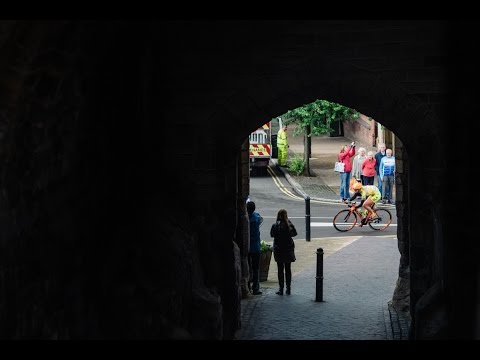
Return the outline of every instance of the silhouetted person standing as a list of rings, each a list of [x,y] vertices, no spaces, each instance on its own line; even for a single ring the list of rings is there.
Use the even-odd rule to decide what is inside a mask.
[[[260,295],[263,293],[259,289],[259,272],[260,250],[260,226],[263,221],[263,219],[258,212],[255,212],[256,207],[254,201],[249,201],[247,204],[247,210],[249,218],[250,228],[250,237],[249,260],[250,270],[249,287],[250,289],[250,281],[252,284],[251,288],[253,295]]]
[[[279,291],[275,294],[283,295],[284,285],[286,279],[286,294],[290,296],[291,290],[291,280],[292,276],[291,269],[291,263],[296,260],[294,249],[295,245],[292,237],[297,235],[297,232],[294,226],[288,218],[287,212],[284,208],[278,211],[276,223],[272,225],[270,235],[274,238],[273,247],[274,258],[277,263],[278,271]]]

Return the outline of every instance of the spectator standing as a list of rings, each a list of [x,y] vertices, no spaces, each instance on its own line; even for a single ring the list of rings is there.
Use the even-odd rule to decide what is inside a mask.
[[[382,181],[380,177],[379,168],[381,159],[386,155],[386,147],[384,143],[380,143],[378,146],[378,152],[375,154],[376,166],[375,170],[377,175],[377,186],[380,192],[383,193],[382,190]]]
[[[374,157],[374,153],[370,150],[367,154],[367,157],[363,162],[361,166],[362,167],[363,181],[362,185],[374,185],[374,179],[376,172],[375,167],[376,169],[376,161]]]
[[[386,149],[386,156],[381,158],[381,162],[379,168],[380,177],[382,181],[382,201],[385,205],[385,203],[392,204],[392,192],[394,183],[395,169],[395,159],[392,154],[392,149]]]
[[[296,261],[295,252],[294,253],[295,244],[292,238],[298,234],[292,222],[288,218],[287,211],[284,209],[280,209],[277,215],[276,223],[272,225],[270,235],[274,238],[273,247],[274,258],[277,263],[278,272],[279,290],[275,293],[282,296],[286,279],[286,294],[291,295],[291,280],[292,276],[291,269],[291,263]]]
[[[354,157],[352,167],[351,176],[363,184],[362,164],[365,159],[367,158],[366,153],[366,149],[363,147],[359,147],[358,150],[358,154]]]
[[[342,201],[344,201],[350,197],[349,189],[350,183],[350,175],[352,168],[350,158],[355,155],[355,142],[352,142],[351,145],[345,145],[341,148],[338,156],[338,160],[344,163],[344,172],[340,174],[340,196]]]
[[[255,212],[256,206],[252,200],[247,203],[247,212],[249,217],[250,233],[250,245],[248,257],[249,259],[250,276],[249,279],[249,287],[252,291],[253,295],[261,295],[262,293],[259,289],[259,278],[260,246],[260,227],[263,222],[263,219],[258,212]]]

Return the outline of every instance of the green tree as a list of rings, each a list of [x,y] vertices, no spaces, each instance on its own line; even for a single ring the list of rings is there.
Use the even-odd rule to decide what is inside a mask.
[[[309,160],[311,153],[311,135],[315,136],[328,134],[334,131],[332,125],[339,121],[343,121],[354,120],[358,118],[360,114],[355,110],[339,104],[325,100],[318,100],[289,111],[281,116],[287,124],[293,123],[297,125],[294,136],[296,136],[302,133],[304,136],[304,154],[303,158],[305,162],[304,175],[311,176],[310,171]]]

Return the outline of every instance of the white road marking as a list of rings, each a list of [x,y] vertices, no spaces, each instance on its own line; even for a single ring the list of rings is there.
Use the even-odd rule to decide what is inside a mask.
[[[331,222],[311,222],[311,226],[314,227],[328,227],[333,226],[333,223]],[[397,224],[391,224],[388,226],[397,226]]]

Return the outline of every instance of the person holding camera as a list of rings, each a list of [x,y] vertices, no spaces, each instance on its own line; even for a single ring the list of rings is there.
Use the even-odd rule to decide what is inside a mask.
[[[350,198],[349,188],[350,180],[350,175],[352,168],[350,158],[355,155],[355,143],[354,141],[349,145],[343,145],[338,156],[338,161],[343,162],[344,164],[344,172],[340,174],[340,195],[341,201],[345,201],[346,199]]]

